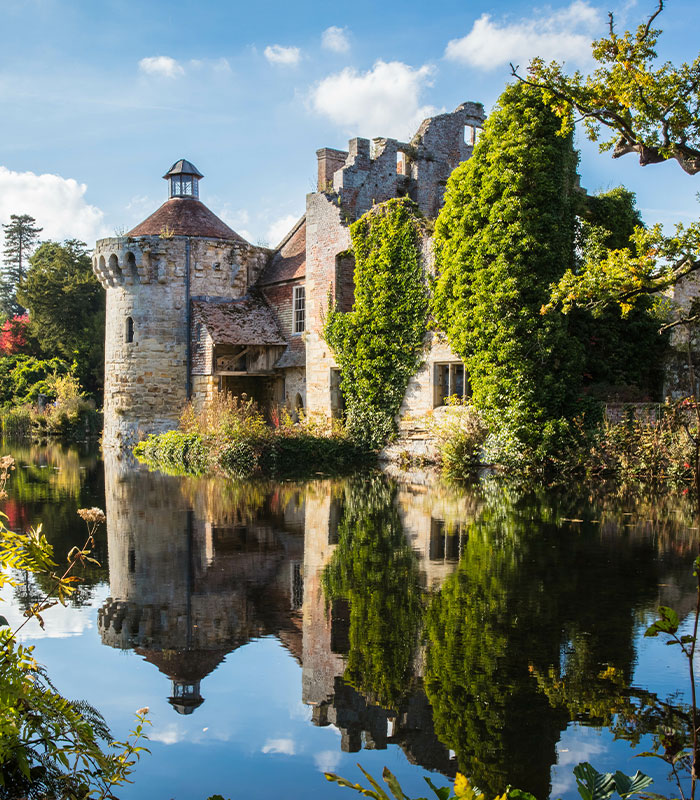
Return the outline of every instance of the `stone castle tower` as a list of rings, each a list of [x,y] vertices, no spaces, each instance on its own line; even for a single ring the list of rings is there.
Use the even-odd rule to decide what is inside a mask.
[[[123,237],[97,241],[92,267],[107,292],[103,447],[125,449],[146,435],[175,428],[188,399],[199,409],[219,392],[253,399],[265,414],[285,406],[292,414],[301,410],[326,417],[343,416],[339,369],[322,333],[329,301],[343,312],[353,309],[355,268],[348,226],[376,204],[395,197],[411,197],[426,217],[435,218],[442,204],[445,186],[454,167],[471,156],[485,114],[481,104],[466,101],[450,112],[426,119],[408,143],[389,138],[351,139],[346,150],[323,148],[317,151],[318,189],[306,197],[306,212],[274,250],[250,245],[199,201],[200,172],[188,160],[177,161],[164,177],[169,185],[169,199],[153,214]],[[468,393],[463,363],[437,331],[426,337],[424,364],[409,384],[400,415],[410,421],[443,405],[446,397]],[[429,273],[432,261],[430,240],[423,241],[423,266]],[[414,431],[409,434],[415,442],[428,434]]]
[[[269,251],[249,244],[208,209],[199,199],[199,181],[203,176],[191,162],[181,159],[164,175],[169,187],[169,199],[154,213],[124,236],[97,241],[93,258],[93,269],[106,291],[106,318],[104,416],[103,444],[107,447],[126,447],[145,434],[175,427],[186,400],[192,395],[190,324],[192,300],[230,301],[244,296],[266,262]]]

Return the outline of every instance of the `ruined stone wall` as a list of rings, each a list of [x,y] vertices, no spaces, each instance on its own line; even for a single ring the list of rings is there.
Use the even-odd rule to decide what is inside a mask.
[[[670,350],[667,354],[663,396],[678,399],[694,394],[698,396],[700,392],[700,368],[700,328],[696,324],[689,327],[679,326],[671,330]],[[672,292],[671,301],[676,308],[687,315],[692,303],[700,299],[700,276],[694,272],[677,283]],[[689,339],[695,378],[695,388],[691,388],[690,368],[688,354]]]
[[[332,415],[330,370],[337,367],[329,347],[321,336],[330,297],[336,296],[336,255],[349,249],[351,245],[349,229],[341,216],[341,209],[333,195],[314,193],[307,196],[306,309],[306,394],[308,411]]]
[[[296,410],[297,406],[297,395],[301,398],[303,407],[306,411],[307,406],[306,393],[306,370],[302,367],[290,368],[284,370],[284,395],[284,404],[290,410]]]
[[[190,297],[212,297],[234,299],[245,294],[251,280],[255,280],[266,262],[268,251],[238,242],[190,237],[171,237],[146,236],[133,239],[122,237],[101,240],[96,244],[92,268],[106,290],[105,389],[103,445],[108,448],[129,446],[144,435],[174,428],[186,401],[187,364],[186,254],[189,245],[190,269]],[[134,340],[128,341],[131,326]]]
[[[424,121],[409,144],[387,138],[350,140],[345,163],[332,174],[332,193],[327,176],[341,161],[342,151],[319,150],[319,191],[307,196],[306,306],[307,320],[306,357],[308,411],[332,415],[335,398],[332,390],[331,371],[338,366],[321,335],[330,296],[345,310],[350,310],[354,291],[354,266],[351,259],[339,255],[351,248],[349,225],[376,204],[398,196],[409,196],[416,201],[424,215],[434,218],[442,205],[446,181],[453,169],[472,154],[477,131],[485,119],[483,105],[476,103],[464,103],[453,112],[432,117]],[[432,336],[425,365],[411,381],[401,411],[401,415],[426,413],[433,408],[432,365],[438,361],[458,361],[456,357]],[[423,241],[423,259],[426,272],[432,269],[432,252],[430,240]]]

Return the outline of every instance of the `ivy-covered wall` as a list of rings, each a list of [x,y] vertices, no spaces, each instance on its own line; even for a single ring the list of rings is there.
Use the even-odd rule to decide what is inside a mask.
[[[341,312],[331,305],[324,329],[324,335],[341,370],[341,388],[345,400],[348,426],[353,436],[373,448],[381,448],[395,428],[395,421],[409,381],[420,365],[427,328],[428,296],[421,256],[421,237],[427,226],[417,207],[410,199],[397,198],[378,205],[355,222],[350,229],[355,259],[355,300],[352,312]]]

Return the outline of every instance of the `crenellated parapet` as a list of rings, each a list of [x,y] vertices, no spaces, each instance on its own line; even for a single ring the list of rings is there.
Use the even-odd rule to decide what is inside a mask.
[[[189,260],[191,294],[239,297],[255,282],[269,260],[271,251],[240,240],[231,241],[202,237],[180,236],[151,236],[129,237],[104,238],[97,242],[93,255],[93,270],[104,289],[154,284],[179,283],[184,281]]]

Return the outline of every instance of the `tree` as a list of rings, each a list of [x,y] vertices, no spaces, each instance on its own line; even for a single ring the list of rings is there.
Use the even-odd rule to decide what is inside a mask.
[[[75,372],[83,387],[92,393],[98,392],[102,384],[104,356],[104,293],[92,271],[90,258],[84,243],[77,240],[67,240],[62,244],[52,241],[43,242],[30,259],[30,267],[18,290],[18,299],[29,309],[32,331],[46,357],[58,357],[75,364]]]
[[[568,332],[568,320],[560,315],[541,316],[540,309],[549,296],[549,287],[574,260],[575,220],[580,201],[575,187],[577,158],[570,136],[557,136],[561,121],[543,104],[540,91],[516,83],[507,87],[486,124],[471,159],[457,167],[448,181],[444,205],[435,227],[435,248],[438,277],[434,288],[433,309],[439,327],[446,332],[452,348],[467,364],[474,402],[502,443],[501,457],[540,461],[567,427],[561,420],[573,411],[580,386],[581,349]]]
[[[651,26],[663,9],[663,0],[659,0],[656,11],[633,32],[616,33],[613,14],[609,16],[608,36],[592,42],[593,56],[599,66],[587,77],[578,72],[569,77],[558,63],[545,64],[539,57],[530,63],[527,79],[519,78],[526,85],[540,88],[544,99],[561,119],[561,133],[568,135],[573,127],[572,109],[581,115],[589,138],[598,142],[603,128],[610,134],[599,144],[602,151],[612,150],[614,158],[633,152],[638,154],[641,166],[675,160],[685,172],[693,175],[700,172],[700,55],[690,64],[684,62],[677,66],[667,62],[657,66],[656,45],[662,31]],[[552,304],[562,303],[565,309],[575,304],[598,307],[615,301],[626,314],[641,296],[662,292],[700,268],[700,222],[685,226],[677,224],[675,236],[665,236],[660,226],[645,230],[637,228],[630,249],[613,249],[603,259],[587,262],[579,272],[566,272],[552,296]],[[700,319],[695,309],[691,309],[690,318]]]
[[[43,229],[35,226],[35,219],[28,214],[18,215],[13,214],[10,218],[10,223],[3,225],[5,239],[4,256],[4,268],[0,288],[0,303],[4,312],[8,316],[20,315],[24,313],[22,306],[18,304],[15,291],[25,275],[27,261],[38,239],[39,234]]]
[[[596,310],[595,314],[587,309],[575,308],[570,313],[570,328],[585,350],[583,386],[587,394],[605,400],[635,401],[660,399],[662,391],[664,361],[667,355],[668,334],[659,335],[660,318],[652,298],[645,296],[623,317],[619,307],[611,306]],[[586,197],[583,211],[578,223],[575,272],[583,264],[605,259],[608,249],[629,249],[630,238],[637,227],[642,226],[642,220],[635,206],[635,194],[620,186],[608,191]]]

